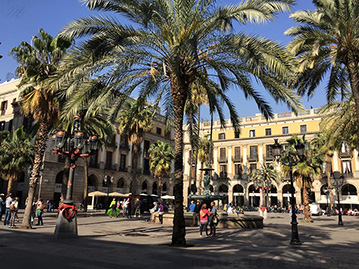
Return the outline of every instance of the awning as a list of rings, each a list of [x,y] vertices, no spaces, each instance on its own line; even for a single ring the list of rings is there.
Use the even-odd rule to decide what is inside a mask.
[[[341,201],[340,199],[340,203],[343,204],[359,204],[358,197],[357,195],[344,196],[344,194]]]
[[[161,196],[161,199],[165,199],[174,200],[175,197],[173,196],[167,195],[163,195],[165,196]]]
[[[93,191],[95,192],[91,192],[87,195],[90,196],[107,196],[107,194],[103,192],[97,191]]]
[[[115,197],[128,197],[133,194],[131,193],[130,193],[125,194],[117,192],[112,192],[108,194],[110,195],[108,196]]]

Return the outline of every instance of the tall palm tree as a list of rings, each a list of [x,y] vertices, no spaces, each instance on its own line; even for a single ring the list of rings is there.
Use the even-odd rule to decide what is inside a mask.
[[[130,95],[137,88],[141,97],[154,96],[163,97],[165,110],[169,108],[173,109],[173,129],[175,133],[175,213],[172,240],[172,245],[185,245],[185,223],[183,211],[183,127],[184,108],[193,82],[203,88],[211,106],[215,108],[224,127],[223,103],[229,108],[232,123],[238,128],[238,115],[226,92],[233,87],[242,90],[246,98],[253,98],[266,119],[272,117],[272,109],[252,84],[252,79],[259,81],[275,100],[283,102],[296,111],[300,105],[299,99],[293,91],[287,87],[288,79],[292,76],[294,64],[292,56],[280,45],[267,39],[242,33],[236,33],[232,27],[233,23],[260,23],[272,20],[276,14],[290,9],[294,0],[248,0],[236,5],[226,6],[218,6],[216,0],[84,0],[89,9],[103,11],[111,11],[115,14],[123,15],[136,25],[135,27],[124,25],[114,17],[92,17],[78,19],[64,29],[62,36],[82,38],[87,38],[84,42],[70,52],[59,75],[64,80],[68,81],[71,76],[77,77],[73,80],[75,84],[90,73],[106,85],[106,92],[119,91]],[[73,59],[80,59],[83,64],[71,64]],[[106,96],[105,91],[98,100],[104,100]],[[89,92],[79,92],[78,95],[87,95]]]
[[[16,74],[21,78],[18,87],[24,87],[20,94],[21,100],[21,105],[25,115],[32,115],[34,119],[40,123],[37,133],[34,146],[35,149],[34,162],[29,183],[28,200],[22,225],[23,228],[31,228],[30,218],[31,214],[32,203],[37,182],[40,177],[40,169],[42,165],[43,158],[49,133],[53,124],[57,121],[60,113],[60,103],[47,80],[54,74],[66,49],[71,46],[71,39],[62,37],[56,37],[54,38],[42,29],[40,29],[38,35],[33,36],[31,44],[24,41],[20,43],[18,47],[13,48],[10,52],[15,58],[19,65],[16,70]]]
[[[304,221],[308,222],[312,221],[309,205],[309,197],[308,192],[312,187],[312,183],[315,176],[319,176],[322,172],[325,154],[317,148],[312,144],[305,139],[305,135],[299,137],[296,135],[294,135],[289,139],[287,141],[289,145],[288,150],[282,155],[282,159],[286,160],[290,157],[294,159],[297,164],[293,168],[293,175],[296,181],[297,186],[301,189],[303,193],[304,213]],[[298,156],[294,148],[298,143],[306,144],[305,155],[301,158]],[[284,172],[286,173],[290,172],[286,166]]]
[[[291,14],[291,17],[302,25],[293,27],[286,31],[286,34],[294,37],[294,40],[289,44],[289,48],[299,59],[299,76],[296,85],[300,94],[307,94],[308,97],[312,96],[320,82],[329,74],[329,79],[327,85],[327,96],[328,102],[334,101],[338,94],[342,95],[349,87],[353,95],[356,106],[356,115],[354,115],[359,125],[359,72],[358,68],[359,60],[359,2],[356,0],[315,0],[313,2],[316,7],[315,11],[299,11]]]
[[[198,150],[198,159],[201,164],[201,169],[205,168],[204,167],[204,163],[208,163],[210,159],[210,151],[212,147],[212,141],[209,140],[207,135],[207,137],[199,139]],[[202,185],[203,175],[203,171],[201,170],[199,181],[199,194],[202,194],[202,189],[203,191]]]
[[[265,199],[265,205],[267,208],[268,204],[268,196],[269,188],[272,186],[267,186],[266,182],[271,184],[269,185],[277,184],[278,186],[280,182],[280,178],[274,168],[274,164],[270,164],[262,163],[261,168],[256,170],[252,173],[251,172],[250,181],[254,182],[258,182],[262,189],[264,189],[267,195]]]
[[[132,172],[134,177],[131,192],[135,195],[136,187],[136,178],[138,166],[138,161],[145,132],[152,130],[154,117],[156,111],[154,107],[146,106],[145,101],[139,98],[132,101],[128,100],[124,105],[120,112],[119,119],[118,117],[119,125],[119,129],[122,136],[127,137],[129,142],[132,146]]]
[[[158,194],[160,197],[162,193],[163,177],[170,174],[171,170],[171,165],[174,158],[174,153],[171,147],[168,143],[159,140],[154,145],[153,143],[148,151],[151,157],[150,164],[150,170],[153,171],[155,177],[157,177],[159,181],[158,186]]]
[[[26,134],[22,126],[13,132],[12,136],[2,141],[0,151],[0,172],[3,178],[8,181],[7,193],[12,193],[13,181],[17,180],[21,174],[28,166],[32,164],[34,156],[34,148],[31,142],[31,138]]]

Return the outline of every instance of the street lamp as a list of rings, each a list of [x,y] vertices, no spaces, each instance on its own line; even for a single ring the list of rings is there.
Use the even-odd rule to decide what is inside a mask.
[[[344,184],[344,176],[339,173],[341,172],[335,171],[333,173],[333,177],[331,178],[332,184],[332,185],[335,189],[337,197],[338,205],[338,225],[343,225],[342,216],[340,208],[340,193],[341,189]]]
[[[66,197],[62,204],[58,209],[58,216],[56,224],[55,235],[56,238],[63,237],[77,237],[77,218],[76,220],[77,209],[72,198],[73,189],[74,173],[76,166],[76,161],[81,157],[87,157],[96,153],[98,146],[98,139],[96,135],[89,135],[88,139],[83,138],[85,137],[84,132],[80,130],[80,123],[82,119],[80,116],[75,116],[73,130],[72,132],[66,132],[61,130],[54,134],[52,138],[55,139],[55,145],[52,152],[53,154],[67,156],[70,162],[69,176],[67,184]]]
[[[325,187],[324,191],[326,195],[327,201],[327,216],[330,216],[331,214],[331,210],[329,210],[329,195],[331,191],[333,188],[330,186],[326,186],[328,187]]]
[[[109,194],[110,186],[113,184],[114,180],[113,176],[109,177],[111,176],[105,175],[104,177],[104,181],[105,185],[107,188],[107,196],[105,209],[105,213],[107,213],[107,209],[109,202]]]
[[[298,245],[302,244],[299,239],[298,228],[298,224],[296,215],[295,211],[295,199],[294,195],[293,172],[293,166],[297,164],[299,162],[298,161],[294,159],[292,154],[288,154],[288,159],[287,157],[284,161],[283,157],[281,160],[282,152],[282,148],[280,144],[278,143],[278,139],[275,139],[275,142],[273,146],[272,144],[272,149],[273,155],[277,161],[280,161],[284,166],[288,166],[290,168],[289,172],[291,185],[291,202],[292,212],[291,229],[292,231],[290,244],[293,245]],[[301,160],[304,156],[305,145],[299,142],[295,145],[296,154]]]

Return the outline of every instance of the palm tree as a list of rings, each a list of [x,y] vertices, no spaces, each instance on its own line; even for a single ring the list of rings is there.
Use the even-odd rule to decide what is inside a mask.
[[[7,191],[8,194],[12,192],[13,182],[17,180],[21,174],[28,166],[32,164],[34,156],[34,148],[31,142],[31,138],[26,134],[22,126],[13,132],[12,136],[7,139],[3,140],[1,144],[0,155],[0,172],[5,180],[8,180],[8,184]]]
[[[13,48],[10,52],[18,62],[19,65],[16,70],[16,74],[21,78],[18,87],[24,87],[20,95],[22,108],[25,115],[32,115],[34,119],[40,123],[37,133],[34,146],[35,151],[34,158],[34,162],[29,183],[28,200],[22,225],[23,228],[31,228],[30,218],[31,214],[32,203],[37,182],[40,177],[40,169],[42,165],[44,154],[49,133],[53,124],[58,120],[60,104],[53,91],[51,86],[47,81],[55,72],[64,53],[71,45],[71,39],[60,37],[54,38],[42,29],[40,29],[38,35],[33,36],[31,44],[24,41],[20,43],[18,47]]]
[[[139,98],[133,101],[128,100],[124,105],[123,109],[120,111],[120,115],[118,119],[119,123],[119,129],[122,136],[127,137],[129,142],[132,146],[132,172],[134,177],[131,192],[133,194],[135,194],[136,188],[136,177],[138,166],[138,161],[141,148],[140,147],[143,141],[144,133],[149,131],[153,128],[152,124],[154,119],[154,115],[156,111],[153,107],[146,106],[144,100]]]
[[[204,163],[205,163],[209,162],[210,158],[210,152],[212,145],[212,141],[209,140],[207,135],[207,137],[199,139],[198,152],[198,159],[201,164],[201,169],[203,169],[204,167]],[[203,171],[201,170],[201,172],[199,180],[199,194],[202,194],[202,189]]]
[[[218,7],[215,0],[84,0],[89,9],[103,11],[111,11],[117,14],[126,16],[136,27],[124,25],[114,17],[92,17],[78,19],[64,29],[62,36],[82,38],[87,38],[84,42],[70,52],[59,74],[60,79],[67,81],[73,76],[75,85],[90,73],[107,86],[97,103],[103,103],[107,93],[117,91],[130,95],[137,88],[141,97],[156,96],[159,101],[163,96],[165,111],[173,108],[173,129],[175,133],[175,213],[172,240],[173,245],[185,246],[185,223],[183,211],[183,129],[184,108],[193,83],[204,89],[210,105],[216,110],[224,127],[223,103],[229,108],[231,120],[237,130],[239,125],[238,116],[233,104],[225,93],[233,86],[243,91],[246,98],[253,98],[266,119],[272,117],[272,109],[252,84],[252,79],[260,82],[275,100],[285,103],[294,110],[301,108],[299,98],[287,87],[288,79],[292,76],[294,64],[292,56],[281,46],[267,39],[242,33],[235,33],[232,27],[233,23],[260,23],[272,20],[277,13],[289,10],[294,0],[248,0],[236,5]],[[83,96],[91,93],[83,91],[76,94]],[[79,59],[82,63],[72,64],[73,59]],[[76,106],[75,99],[72,104]]]
[[[299,58],[299,76],[296,85],[300,94],[307,94],[308,97],[312,96],[320,82],[329,75],[329,80],[326,87],[328,103],[334,101],[338,94],[342,95],[349,87],[353,95],[356,106],[356,115],[357,124],[359,124],[359,72],[358,68],[359,60],[359,2],[355,0],[317,0],[313,2],[316,7],[315,11],[299,11],[291,14],[292,19],[302,24],[286,31],[287,35],[296,37],[289,45],[289,49]]]
[[[260,185],[260,188],[265,190],[267,195],[265,199],[265,205],[267,208],[268,204],[268,194],[269,190],[274,183],[279,184],[280,180],[280,178],[274,168],[274,164],[270,164],[262,163],[261,168],[256,170],[251,173],[250,180],[250,181],[255,182],[256,182],[259,187]]]
[[[151,157],[150,163],[150,167],[151,171],[153,171],[155,177],[157,177],[159,181],[158,188],[158,194],[161,198],[162,190],[162,186],[163,182],[162,181],[163,177],[170,174],[172,161],[174,158],[174,153],[171,147],[168,143],[159,140],[154,145],[153,143],[148,151]]]
[[[320,175],[322,172],[324,160],[324,153],[310,143],[305,139],[305,135],[299,137],[296,135],[294,135],[289,139],[287,141],[289,145],[288,150],[282,155],[282,159],[287,160],[291,156],[295,160],[297,164],[293,168],[293,175],[296,181],[297,186],[301,189],[303,193],[304,213],[304,221],[308,222],[312,221],[309,205],[309,201],[308,190],[312,188],[312,184],[314,177]],[[306,145],[305,154],[301,159],[298,155],[293,147],[299,143]],[[285,167],[285,173],[289,172],[287,167]]]

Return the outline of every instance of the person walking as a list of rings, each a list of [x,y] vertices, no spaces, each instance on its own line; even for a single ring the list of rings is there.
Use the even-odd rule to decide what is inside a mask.
[[[126,199],[123,199],[122,204],[122,211],[123,209],[122,213],[122,217],[125,217],[127,204],[126,201]]]
[[[210,216],[210,212],[207,209],[207,205],[205,204],[203,204],[200,211],[200,236],[203,237],[202,235],[202,231],[205,230],[206,234],[207,237],[208,235],[208,217]]]
[[[5,208],[5,202],[3,198],[3,195],[0,195],[0,223],[2,220],[2,216],[4,212]]]
[[[117,216],[116,207],[116,200],[114,197],[110,204],[109,208],[107,212],[107,215],[111,216],[109,217],[112,218],[113,216]]]
[[[138,197],[135,203],[135,211],[134,215],[137,217],[141,217],[141,201]]]
[[[10,219],[11,215],[10,206],[12,202],[12,199],[11,194],[7,194],[5,202],[5,211],[4,222],[4,226],[8,226],[9,224]]]
[[[215,206],[215,202],[212,201],[211,204],[211,208],[209,220],[210,226],[210,235],[211,237],[216,236],[216,227],[218,223],[217,212],[217,207]]]
[[[116,205],[117,209],[116,207],[117,214],[116,217],[117,219],[120,215],[120,209],[122,206],[120,201],[117,201]]]
[[[15,226],[15,221],[16,213],[18,209],[18,200],[19,200],[17,196],[15,199],[16,200],[13,200],[10,206],[11,218],[10,216],[9,226],[10,228],[14,228]]]
[[[42,214],[43,216],[43,210],[45,209],[45,205],[43,203],[43,199],[40,199],[37,203],[36,215],[38,218],[38,223],[35,225],[39,226],[37,225],[43,225],[43,219]]]
[[[131,216],[133,212],[132,211],[132,198],[129,197],[127,200],[127,209],[126,207],[127,211],[126,214],[127,218],[132,218],[132,216]]]

